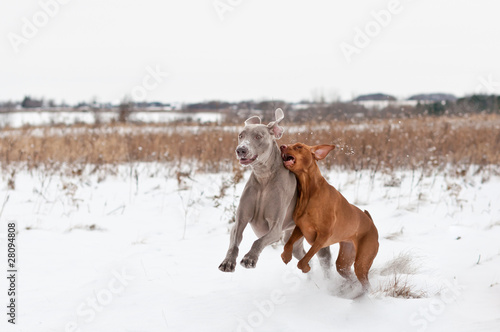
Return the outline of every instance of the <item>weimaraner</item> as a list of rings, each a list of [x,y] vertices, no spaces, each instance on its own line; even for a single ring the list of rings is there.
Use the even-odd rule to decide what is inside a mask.
[[[261,124],[261,119],[256,116],[251,117],[245,121],[245,126],[239,134],[238,139],[239,144],[236,150],[236,155],[241,165],[251,167],[252,172],[242,194],[236,214],[236,221],[231,231],[229,248],[224,261],[220,264],[219,269],[224,272],[234,272],[244,229],[249,223],[259,239],[254,242],[249,252],[243,258],[240,264],[247,268],[255,268],[260,254],[266,246],[280,240],[285,231],[285,242],[289,238],[295,226],[292,217],[296,202],[297,194],[296,176],[283,166],[281,152],[275,140],[282,138],[283,128],[278,125],[284,117],[283,111],[278,108],[275,112],[275,120],[266,125]],[[318,253],[322,267],[327,271],[330,266],[331,257],[329,247]],[[300,260],[305,254],[302,240],[296,242],[293,248],[293,255]]]

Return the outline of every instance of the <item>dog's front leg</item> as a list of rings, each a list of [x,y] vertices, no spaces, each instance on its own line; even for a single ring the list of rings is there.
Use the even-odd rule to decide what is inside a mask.
[[[231,231],[229,248],[227,252],[226,257],[223,261],[219,266],[219,270],[226,272],[234,272],[236,265],[236,259],[238,255],[239,251],[239,246],[242,240],[244,230],[248,222],[243,220],[238,218],[235,223]]]
[[[265,247],[270,244],[279,241],[281,237],[282,233],[282,226],[280,221],[268,221],[269,225],[271,225],[269,232],[254,242],[250,250],[244,257],[240,264],[246,268],[255,268],[260,254]]]
[[[242,195],[236,213],[236,220],[230,235],[230,242],[226,257],[220,265],[219,269],[224,272],[235,272],[236,261],[239,251],[239,246],[242,240],[244,230],[249,222],[253,219],[256,206],[256,201],[255,197],[257,197],[255,190],[253,190],[255,184],[250,180],[248,181]]]
[[[285,245],[284,250],[281,256],[284,263],[288,264],[292,258],[293,247],[294,243],[300,239],[303,235],[302,232],[298,226],[295,226],[295,227],[289,239]]]
[[[298,263],[297,267],[304,273],[305,273],[309,272],[311,268],[310,267],[308,263],[313,256],[322,248],[325,247],[327,242],[328,238],[327,236],[322,236],[319,234],[317,234],[315,241],[308,252],[306,254]]]

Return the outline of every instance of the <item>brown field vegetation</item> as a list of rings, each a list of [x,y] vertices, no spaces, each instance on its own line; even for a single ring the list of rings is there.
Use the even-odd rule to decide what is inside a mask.
[[[89,165],[110,168],[119,164],[140,162],[157,163],[177,169],[187,169],[193,172],[209,172],[232,171],[236,164],[234,150],[237,144],[237,130],[241,127],[181,125],[177,123],[165,125],[116,124],[97,126],[87,126],[5,129],[0,134],[0,162],[3,170],[10,172],[14,169],[57,169],[64,167],[74,170]],[[302,125],[283,123],[286,133],[278,143],[283,144],[299,141],[311,145],[323,143],[335,144],[337,149],[321,164],[327,168],[336,167],[353,170],[370,170],[376,172],[391,172],[395,170],[421,170],[425,172],[441,171],[446,168],[454,170],[459,175],[470,170],[473,165],[475,170],[498,170],[500,158],[500,115],[489,114],[460,117],[427,117],[396,119],[378,119],[350,121],[310,122]]]

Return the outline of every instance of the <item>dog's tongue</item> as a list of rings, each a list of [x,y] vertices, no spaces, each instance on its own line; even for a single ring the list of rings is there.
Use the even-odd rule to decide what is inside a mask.
[[[257,158],[257,156],[255,156],[251,158],[243,158],[239,159],[240,164],[243,165],[248,165],[254,162]]]
[[[295,162],[295,158],[293,156],[283,153],[282,156],[283,162],[285,167],[293,166]]]

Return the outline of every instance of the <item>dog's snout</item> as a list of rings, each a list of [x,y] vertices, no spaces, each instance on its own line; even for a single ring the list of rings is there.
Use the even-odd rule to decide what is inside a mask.
[[[241,146],[236,149],[236,154],[237,152],[238,157],[243,157],[247,155],[248,151],[247,147]]]
[[[281,145],[280,148],[280,149],[282,152],[288,147],[285,145]]]

